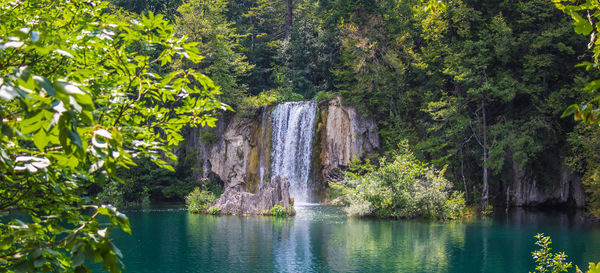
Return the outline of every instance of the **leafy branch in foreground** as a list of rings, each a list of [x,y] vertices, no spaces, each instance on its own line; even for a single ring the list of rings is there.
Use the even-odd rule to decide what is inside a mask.
[[[216,119],[208,114],[229,107],[216,100],[219,90],[208,77],[191,69],[174,71],[164,75],[154,72],[180,58],[199,63],[200,59],[196,43],[187,43],[185,37],[177,37],[172,26],[159,15],[149,14],[137,18],[115,11],[107,2],[83,0],[59,1],[44,0],[30,1],[2,1],[0,8],[0,141],[0,271],[5,272],[90,272],[89,263],[102,262],[105,269],[111,272],[121,272],[121,252],[109,240],[109,227],[116,226],[130,233],[128,218],[111,206],[94,206],[95,200],[86,197],[86,189],[92,184],[101,184],[109,177],[115,178],[116,169],[135,165],[132,158],[142,156],[150,158],[161,167],[172,169],[165,159],[177,160],[170,150],[182,140],[180,133],[183,126],[207,125],[213,126]],[[97,219],[101,215],[108,217],[107,221]]]
[[[572,263],[566,261],[567,256],[564,252],[554,253],[551,252],[552,248],[550,246],[552,242],[550,237],[541,233],[534,236],[537,240],[535,244],[541,248],[531,253],[536,263],[535,272],[543,273],[546,272],[555,273],[564,272],[568,272],[568,269],[572,267]],[[590,262],[586,273],[600,273],[600,263],[595,264]],[[576,268],[576,273],[583,273],[577,265]]]
[[[574,31],[578,34],[591,37],[587,46],[592,53],[593,61],[584,61],[576,66],[584,67],[589,71],[598,72],[600,52],[599,42],[596,36],[600,29],[600,25],[596,24],[600,18],[600,2],[589,0],[582,1],[562,0],[553,0],[556,7],[566,14],[570,15],[573,19]],[[571,105],[563,112],[562,117],[565,117],[573,115],[575,120],[580,120],[587,123],[594,124],[599,124],[599,119],[598,121],[600,110],[599,108],[600,96],[594,98],[581,104],[575,104]],[[594,92],[600,88],[600,79],[589,82],[584,89],[589,92]]]
[[[537,240],[535,244],[541,248],[533,252],[532,253],[533,258],[536,262],[536,272],[544,273],[545,272],[557,273],[560,272],[567,272],[572,266],[571,262],[566,262],[567,255],[563,252],[557,253],[551,253],[552,248],[550,248],[551,241],[550,237],[546,236],[542,233],[535,236]]]

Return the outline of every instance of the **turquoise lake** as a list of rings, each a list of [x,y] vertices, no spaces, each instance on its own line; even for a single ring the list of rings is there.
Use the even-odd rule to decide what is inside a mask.
[[[162,208],[126,211],[133,229],[132,236],[117,231],[113,235],[113,240],[122,251],[127,272],[454,272],[530,272],[535,268],[530,253],[536,249],[534,235],[541,232],[552,237],[554,251],[565,251],[574,264],[587,266],[589,261],[600,261],[600,226],[596,224],[584,224],[581,212],[530,212],[522,210],[513,210],[508,213],[500,212],[490,219],[456,223],[441,223],[421,221],[403,221],[347,218],[337,207],[315,205],[297,207],[297,217],[285,219],[250,216],[246,217],[197,215],[188,214],[186,210],[177,208]]]

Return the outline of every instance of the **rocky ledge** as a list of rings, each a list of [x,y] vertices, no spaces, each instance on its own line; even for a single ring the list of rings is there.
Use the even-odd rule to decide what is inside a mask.
[[[294,215],[295,213],[289,191],[290,184],[287,178],[277,176],[270,182],[266,182],[261,186],[256,194],[238,191],[233,187],[227,188],[220,198],[215,201],[212,207],[218,208],[221,214],[248,215],[267,215],[271,214],[271,209],[277,205],[285,209],[288,215]]]

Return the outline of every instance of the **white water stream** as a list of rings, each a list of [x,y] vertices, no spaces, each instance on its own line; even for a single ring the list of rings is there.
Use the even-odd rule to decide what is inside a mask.
[[[271,170],[271,179],[277,176],[286,177],[290,182],[290,194],[295,203],[310,203],[310,196],[309,183],[311,167],[313,134],[316,114],[316,102],[286,102],[276,106],[272,113],[272,121],[273,129],[272,133]]]

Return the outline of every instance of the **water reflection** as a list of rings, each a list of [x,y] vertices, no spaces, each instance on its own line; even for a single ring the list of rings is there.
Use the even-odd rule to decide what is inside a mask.
[[[600,230],[598,226],[581,224],[575,214],[553,217],[545,214],[517,211],[488,220],[465,223],[440,223],[346,218],[337,208],[324,206],[297,207],[298,216],[288,219],[276,219],[269,217],[252,217],[191,215],[184,211],[140,211],[128,213],[134,232],[132,236],[116,233],[115,242],[123,249],[128,272],[374,272],[528,272],[534,267],[529,254],[534,248],[532,236],[539,231],[551,235],[554,241],[554,249],[566,251],[576,264],[583,265],[590,261],[600,261]]]

